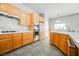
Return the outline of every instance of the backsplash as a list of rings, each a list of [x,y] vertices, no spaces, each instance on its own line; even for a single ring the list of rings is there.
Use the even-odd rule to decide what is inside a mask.
[[[14,18],[11,18],[3,16],[0,15],[0,32],[3,31],[13,31],[20,32],[24,32],[29,31],[28,26],[22,26],[19,24],[19,20]]]

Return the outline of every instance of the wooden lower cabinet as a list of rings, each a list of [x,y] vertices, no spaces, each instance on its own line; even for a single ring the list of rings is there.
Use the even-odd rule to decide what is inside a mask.
[[[50,43],[51,45],[55,45],[56,47],[56,39],[55,41],[56,37],[55,34],[57,33],[50,33],[50,40],[51,38]]]
[[[20,47],[24,45],[28,44],[34,41],[33,38],[33,32],[28,32],[24,33],[20,33],[8,34],[4,34],[0,35],[0,55],[4,54],[5,53]]]
[[[61,39],[60,43],[60,47],[59,47],[61,51],[64,51],[62,52],[66,54],[67,52],[67,42],[65,40]]]
[[[33,32],[29,33],[23,33],[23,45],[25,45],[33,42],[34,41],[33,38]]]
[[[67,35],[62,34],[58,33],[52,33],[51,31],[50,36],[50,44],[55,46],[61,50],[64,54],[69,56],[73,54],[70,53],[73,51],[71,47],[70,49],[70,46],[68,44],[69,36]]]
[[[50,32],[50,44],[53,45],[53,35],[51,34],[54,34]]]
[[[46,39],[45,38],[45,32],[40,32],[40,40]]]
[[[17,34],[13,34],[13,49],[15,49],[21,47],[23,42],[22,39],[22,34],[18,33]]]
[[[12,50],[12,39],[7,38],[5,39],[1,39],[0,42],[0,54],[6,53],[7,52],[11,50]]]
[[[79,47],[78,49],[78,57],[79,55]]]

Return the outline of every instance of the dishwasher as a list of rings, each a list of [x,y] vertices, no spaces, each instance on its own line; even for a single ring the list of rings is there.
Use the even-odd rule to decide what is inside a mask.
[[[77,56],[78,55],[77,52],[78,54],[77,48],[73,40],[71,39],[69,39],[68,42],[69,47],[71,48],[70,53],[71,51],[70,55],[73,56]]]

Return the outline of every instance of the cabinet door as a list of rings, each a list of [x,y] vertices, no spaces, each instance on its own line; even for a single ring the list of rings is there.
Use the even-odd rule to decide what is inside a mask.
[[[0,3],[0,11],[6,12],[7,13],[11,13],[12,11],[11,5],[7,3]]]
[[[68,41],[64,40],[64,46],[63,51],[66,55],[67,53],[67,42]]]
[[[13,37],[13,49],[18,48],[22,46],[22,36],[17,36],[19,37]]]
[[[32,14],[30,13],[26,13],[26,17],[27,21],[26,19],[27,25],[30,25],[28,26],[32,25]]]
[[[53,36],[51,32],[50,33],[50,44],[52,44]]]
[[[39,24],[39,15],[36,13],[33,14],[34,19],[34,23],[37,24]]]
[[[20,16],[20,9],[19,8],[12,5],[12,10],[11,14],[16,16]]]
[[[26,17],[26,13],[21,11],[20,19],[20,23],[21,25],[25,25],[26,27],[27,23],[26,19],[27,21]]]
[[[63,53],[67,54],[67,41],[65,39],[61,39],[60,42],[60,48]]]
[[[51,44],[56,46],[56,40],[55,37],[56,39],[56,34],[55,33],[51,33]]]
[[[78,49],[78,57],[79,55],[79,47]]]
[[[33,34],[29,33],[27,33],[23,35],[23,45],[29,44],[30,43],[34,41],[33,38]]]
[[[0,54],[7,52],[11,50],[12,50],[12,39],[3,39],[1,40],[0,41]]]
[[[63,39],[61,39],[60,42],[60,49],[63,53],[64,51],[64,43],[65,43]]]
[[[23,45],[29,44],[29,43],[33,42],[33,36],[29,35],[27,36],[23,36]]]
[[[29,30],[33,31],[34,29],[34,17],[32,12],[31,14],[31,20],[29,28]]]
[[[45,35],[45,27],[44,23],[41,23],[39,24],[40,28],[40,40],[44,39],[45,38],[44,33]]]
[[[44,23],[45,22],[43,17],[39,17],[39,21],[42,23]]]
[[[56,47],[60,48],[59,47],[59,44],[60,38],[59,34],[56,33],[55,36],[55,43]]]

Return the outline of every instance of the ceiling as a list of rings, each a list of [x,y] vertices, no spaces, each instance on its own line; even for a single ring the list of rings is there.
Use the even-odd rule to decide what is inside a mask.
[[[72,14],[77,13],[79,13],[79,3],[24,3],[24,5],[30,8],[39,13],[45,13],[48,17],[53,18],[63,16]]]

